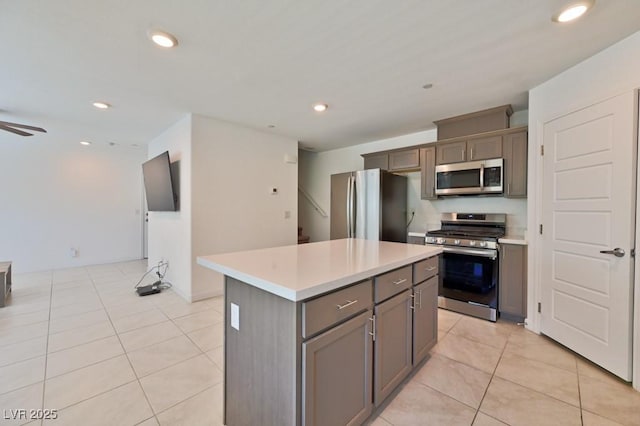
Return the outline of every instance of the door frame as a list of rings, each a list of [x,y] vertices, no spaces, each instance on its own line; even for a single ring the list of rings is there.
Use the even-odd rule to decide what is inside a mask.
[[[539,227],[543,222],[543,172],[544,164],[541,152],[544,135],[544,125],[549,122],[561,117],[628,92],[624,90],[610,95],[604,98],[589,98],[587,102],[569,102],[567,106],[554,111],[550,111],[538,117],[529,116],[530,121],[529,126],[528,161],[528,218],[527,222],[528,230],[528,267],[527,276],[529,284],[527,291],[527,310],[528,314],[525,320],[525,327],[539,335],[541,331],[541,315],[538,311],[538,302],[541,302],[542,286],[541,278],[542,272],[542,254],[543,248],[542,237],[539,232]],[[636,191],[635,212],[636,224],[635,247],[639,252],[634,259],[634,277],[632,285],[634,292],[632,335],[632,386],[640,392],[640,238],[640,194],[639,173],[636,173]],[[636,153],[636,169],[640,163],[640,158],[638,122],[640,121],[639,94],[640,89],[634,88],[634,134]]]

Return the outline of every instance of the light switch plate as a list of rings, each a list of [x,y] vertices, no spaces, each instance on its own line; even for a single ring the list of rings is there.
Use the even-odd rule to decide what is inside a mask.
[[[233,303],[230,304],[231,309],[230,314],[231,312],[231,327],[239,331],[239,306]]]

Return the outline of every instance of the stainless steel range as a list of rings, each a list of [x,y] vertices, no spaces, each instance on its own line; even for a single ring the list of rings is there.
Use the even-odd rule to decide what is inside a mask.
[[[441,220],[441,229],[427,232],[425,243],[443,246],[440,268],[439,299],[439,307],[493,321],[497,320],[498,301],[499,246],[498,239],[505,235],[506,223],[506,214],[466,213],[443,213]]]

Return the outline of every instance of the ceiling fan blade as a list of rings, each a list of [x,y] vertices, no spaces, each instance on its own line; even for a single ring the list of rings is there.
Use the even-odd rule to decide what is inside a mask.
[[[38,127],[32,126],[16,123],[8,122],[4,121],[0,121],[0,125],[3,125],[9,127],[14,127],[30,130],[47,133],[46,132],[46,130],[42,128]]]
[[[0,123],[0,129],[3,130],[17,134],[23,136],[32,136],[33,134],[21,130],[15,129],[13,128]]]

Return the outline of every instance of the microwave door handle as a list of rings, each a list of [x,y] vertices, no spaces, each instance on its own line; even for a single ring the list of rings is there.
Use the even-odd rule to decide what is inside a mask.
[[[483,162],[480,166],[480,189],[483,190],[484,186],[484,164]]]

